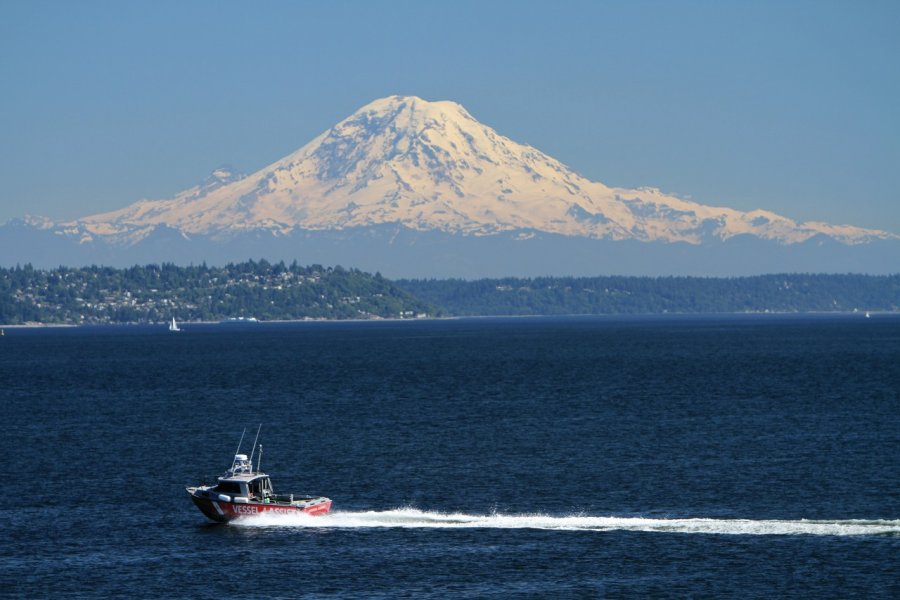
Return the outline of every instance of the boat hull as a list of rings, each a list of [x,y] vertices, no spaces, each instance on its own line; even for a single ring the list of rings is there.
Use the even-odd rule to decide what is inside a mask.
[[[324,515],[330,511],[332,502],[329,498],[322,498],[317,501],[306,506],[297,506],[280,503],[257,503],[251,502],[239,503],[200,496],[188,490],[192,500],[205,516],[216,522],[227,522],[237,518],[257,516],[263,514],[294,514],[303,513],[311,515]]]

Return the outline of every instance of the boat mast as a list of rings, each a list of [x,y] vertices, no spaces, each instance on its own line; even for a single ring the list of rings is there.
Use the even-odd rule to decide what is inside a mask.
[[[256,446],[261,428],[261,423],[260,423],[253,446],[253,447],[251,451],[250,461],[249,459],[250,465],[250,466],[252,472],[253,455],[254,456]]]
[[[239,444],[235,453],[235,455],[239,454],[240,448],[242,444],[242,442],[246,432],[246,428],[244,428],[242,435],[240,439]]]

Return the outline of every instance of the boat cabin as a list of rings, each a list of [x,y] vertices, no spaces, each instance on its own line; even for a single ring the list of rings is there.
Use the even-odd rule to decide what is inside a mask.
[[[269,476],[261,473],[251,475],[243,475],[232,477],[219,477],[219,483],[211,490],[215,492],[232,496],[235,502],[241,502],[241,497],[246,501],[261,501],[269,497],[274,495],[271,482]]]
[[[253,471],[251,461],[244,454],[237,454],[230,470],[223,476],[218,478],[218,483],[211,491],[231,496],[234,502],[245,502],[262,501],[274,495],[271,480],[267,474]]]

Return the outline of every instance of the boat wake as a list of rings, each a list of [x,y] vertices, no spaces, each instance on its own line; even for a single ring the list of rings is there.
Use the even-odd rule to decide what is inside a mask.
[[[465,528],[532,529],[574,531],[622,531],[738,535],[809,535],[842,536],[900,535],[900,520],[762,520],[695,518],[678,519],[579,515],[565,516],[550,516],[538,514],[498,514],[480,515],[433,512],[410,508],[402,508],[384,511],[348,512],[336,511],[319,517],[302,514],[264,514],[232,521],[231,525],[246,527],[292,527],[326,529],[339,528],[430,528],[453,529]]]

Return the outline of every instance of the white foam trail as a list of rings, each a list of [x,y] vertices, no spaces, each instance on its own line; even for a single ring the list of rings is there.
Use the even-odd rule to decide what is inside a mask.
[[[695,518],[673,519],[630,517],[573,515],[569,516],[550,516],[538,514],[506,515],[502,514],[480,515],[432,512],[409,508],[381,511],[351,512],[336,511],[320,517],[303,514],[266,514],[234,520],[232,524],[245,527],[358,528],[475,528],[530,529],[576,531],[604,531],[625,530],[629,531],[745,535],[814,535],[847,536],[891,534],[900,536],[900,520],[767,520]]]

